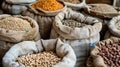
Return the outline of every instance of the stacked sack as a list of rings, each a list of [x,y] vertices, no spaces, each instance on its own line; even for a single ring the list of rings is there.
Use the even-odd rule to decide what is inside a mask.
[[[62,1],[52,0],[43,0],[39,1],[39,0],[38,1],[29,5],[29,9],[21,13],[23,14],[21,15],[28,16],[34,19],[38,22],[39,26],[40,34],[41,34],[41,38],[46,39],[48,39],[50,35],[52,23],[54,19],[55,16],[59,13],[65,10],[66,10],[66,6]]]
[[[120,46],[119,42],[120,44],[120,39],[115,37],[111,37],[111,38],[101,41],[97,44],[91,52],[91,55],[93,59],[93,63],[94,67],[108,67],[112,66],[113,67],[119,67],[120,65],[120,61],[119,63],[120,57]]]
[[[50,38],[56,38],[60,37],[58,38],[62,39],[63,42],[66,43],[70,44],[71,46],[74,50],[77,57],[77,62],[75,67],[79,67],[80,66],[84,67],[86,62],[86,60],[89,55],[89,54],[91,47],[92,47],[98,42],[100,38],[99,33],[102,27],[102,24],[100,22],[99,23],[97,19],[90,17],[86,17],[80,13],[78,13],[69,9],[67,9],[67,11],[62,12],[58,14],[55,18],[54,22],[53,23],[53,27],[52,29]]]
[[[63,43],[60,39],[57,39],[43,40],[42,39],[36,42],[32,41],[24,41],[20,43],[16,44],[7,52],[3,58],[3,66],[6,67],[29,67],[27,66],[32,67],[74,67],[74,66],[76,62],[76,57],[74,52],[71,46],[68,44]],[[25,62],[26,61],[28,62]],[[52,62],[49,62],[50,61]]]
[[[118,8],[114,8],[113,6],[106,4],[88,4],[89,8],[85,8],[84,11],[84,13],[90,15],[90,16],[94,16],[94,17],[98,18],[98,20],[102,22],[103,26],[101,33],[101,39],[104,39],[104,36],[107,30],[108,30],[107,23],[109,23],[110,19],[118,15],[120,15]]]
[[[112,37],[120,37],[120,27],[119,29],[120,23],[120,16],[115,16],[117,17],[113,17],[110,21],[111,22],[107,23],[109,29],[106,33],[104,38],[106,39]]]
[[[35,2],[37,0],[4,0],[4,2],[2,4],[2,8],[4,12],[12,14],[20,14],[21,12],[26,10],[29,3]]]
[[[40,39],[39,28],[37,22],[31,18],[30,17],[17,15],[15,16],[8,15],[2,14],[4,15],[0,15],[0,48],[1,52],[0,55],[0,59],[1,59],[7,50],[16,43],[27,40],[31,40],[38,41],[36,40]]]
[[[86,7],[86,5],[85,0],[60,0],[62,1],[70,8],[74,10],[78,10],[82,8]]]

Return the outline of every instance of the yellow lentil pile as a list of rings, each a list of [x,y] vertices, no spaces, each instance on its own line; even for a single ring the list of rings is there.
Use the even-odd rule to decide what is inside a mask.
[[[69,2],[75,4],[81,3],[80,2],[80,0],[64,0],[65,2]]]
[[[27,20],[24,20],[20,18],[14,17],[7,17],[7,18],[0,20],[0,28],[3,28],[7,30],[13,30],[20,31],[31,30],[32,28],[30,24]]]
[[[111,13],[115,12],[116,14],[117,10],[115,10],[112,6],[105,4],[100,4],[98,5],[93,7],[90,9],[96,12],[107,12],[105,13],[113,12]]]
[[[56,0],[41,0],[39,1],[34,4],[32,4],[32,7],[37,9],[38,8],[39,9],[40,8],[47,11],[55,11],[63,8],[64,7],[63,4],[62,4]]]
[[[63,25],[69,26],[69,27],[73,28],[78,27],[78,28],[82,27],[86,25],[85,23],[82,23],[71,19],[67,19],[62,21]]]
[[[17,59],[18,63],[22,64],[26,66],[33,67],[52,67],[52,65],[56,65],[55,64],[60,62],[62,59],[57,56],[56,54],[51,51],[49,52],[44,52],[36,54],[26,55],[22,56],[18,58]]]

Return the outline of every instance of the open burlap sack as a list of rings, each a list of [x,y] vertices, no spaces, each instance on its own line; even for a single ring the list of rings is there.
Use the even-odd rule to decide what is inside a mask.
[[[11,48],[10,49],[5,55],[3,58],[3,66],[6,67],[24,67],[24,66],[20,64],[16,61],[16,57],[17,58],[22,55],[28,54],[39,53],[37,52],[48,51],[55,51],[58,56],[62,58],[62,61],[52,66],[55,67],[74,67],[74,66],[76,62],[76,57],[73,50],[69,45],[62,42],[61,41],[60,39],[52,39],[50,40],[40,40],[36,42],[32,41],[24,41],[20,43],[16,44]]]
[[[76,3],[65,2],[64,0],[60,0],[62,1],[69,7],[73,9],[74,10],[78,10],[85,7],[86,5],[85,0],[80,0],[80,3],[74,4]]]
[[[103,47],[105,45],[110,45],[110,44],[119,43],[120,41],[120,39],[115,37],[111,37],[111,38],[101,41],[98,43],[97,44],[91,52],[91,57],[92,55],[94,67],[110,67],[105,63],[108,63],[104,61],[106,60],[101,56],[97,54],[100,52],[102,46]],[[109,47],[109,48],[113,49],[110,47]],[[119,66],[114,66],[117,67]],[[105,54],[104,56],[106,56]],[[110,55],[109,57],[111,57]],[[119,45],[120,44],[118,44],[118,45]],[[118,48],[119,48],[119,47],[118,46]],[[111,50],[111,52],[112,52],[112,51]],[[107,59],[107,58],[106,57],[106,59]],[[115,59],[116,59],[116,58],[115,57]],[[109,60],[108,61],[109,63]],[[112,63],[111,62],[111,64],[112,64]]]
[[[29,4],[29,9],[23,12],[22,11],[22,15],[31,17],[31,18],[35,19],[38,23],[40,32],[41,38],[46,39],[48,39],[50,36],[51,29],[52,23],[54,19],[55,16],[52,15],[51,17],[49,14],[49,16],[44,13],[40,11],[37,11],[39,10],[32,8]],[[58,13],[63,11],[66,10],[66,5],[62,10],[56,13],[55,11],[55,15],[58,14]],[[34,3],[33,2],[33,4],[34,4]]]
[[[0,15],[0,19],[2,22],[2,20],[10,17],[14,17],[22,19],[28,21],[31,26],[31,29],[23,31],[19,30],[11,30],[4,28],[1,27],[0,30],[0,40],[2,40],[12,42],[19,42],[25,40],[38,40],[40,38],[39,29],[37,22],[31,18],[30,17],[17,15],[16,16],[6,15],[2,14],[4,15]],[[17,27],[16,24],[15,26]],[[6,26],[7,28],[7,25]]]
[[[107,24],[111,33],[116,36],[119,37],[120,37],[120,26],[119,28],[120,24],[120,16],[119,16],[112,18],[110,22]]]
[[[23,4],[25,3],[21,4],[15,4],[9,3],[5,1],[4,1],[1,6],[3,11],[6,13],[15,14],[21,14],[21,12],[27,10],[27,5],[29,4]],[[14,0],[17,1],[19,0]],[[23,0],[25,1],[27,0]]]
[[[102,24],[97,20],[94,18],[90,17],[86,17],[80,13],[75,12],[69,9],[68,10],[60,13],[56,16],[54,21],[53,23],[53,27],[52,29],[50,38],[55,38],[60,37],[64,43],[67,43],[71,45],[74,50],[77,57],[77,62],[75,66],[76,67],[85,67],[87,58],[89,55],[90,49],[98,42],[100,37],[99,34],[100,31],[102,27]],[[62,24],[62,20],[64,20],[65,19],[73,19],[80,22],[80,23],[84,23],[88,24],[88,25],[78,28],[77,27],[73,28],[72,28],[68,26],[66,26]],[[89,24],[94,24],[92,25]]]
[[[120,15],[120,14],[119,10],[118,10],[112,6],[107,4],[89,4],[90,7],[88,8],[84,8],[84,11],[89,14],[93,16],[98,17],[104,19],[110,19],[118,15]]]

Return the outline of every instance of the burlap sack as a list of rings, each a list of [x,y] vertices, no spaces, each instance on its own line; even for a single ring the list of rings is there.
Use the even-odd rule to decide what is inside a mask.
[[[90,56],[87,60],[86,65],[87,63],[87,67],[94,67],[93,62],[93,58]]]
[[[55,16],[46,16],[46,14],[40,11],[38,11],[38,10],[33,8],[29,6],[29,9],[23,12],[22,11],[22,15],[31,17],[31,18],[35,19],[38,23],[40,32],[41,38],[46,39],[48,39],[50,36],[51,29],[52,23],[54,19]],[[62,9],[63,10],[59,12],[61,12],[65,10],[66,10],[66,6]],[[56,15],[58,12],[55,14]]]
[[[0,55],[0,67],[2,67],[2,59],[5,54],[9,49],[10,48],[16,43],[7,42],[3,41],[0,41],[0,52],[1,50]]]
[[[113,5],[115,4],[113,3],[117,1],[115,0],[86,0],[87,5],[88,4],[92,4],[101,3]]]
[[[3,66],[6,67],[25,67],[23,66],[17,62],[16,63],[16,58],[22,55],[36,53],[44,51],[55,51],[58,56],[61,57],[62,57],[62,61],[58,63],[55,65],[52,66],[55,67],[74,67],[74,66],[76,62],[76,57],[73,50],[69,45],[62,42],[61,41],[60,39],[53,39],[49,40],[40,40],[36,42],[30,41],[26,41],[16,44],[7,52],[3,58]]]
[[[98,43],[97,44],[91,52],[91,56],[93,57],[93,61],[94,67],[108,67],[110,66],[106,66],[108,65],[104,63],[104,59],[99,55],[98,55],[100,47],[103,45],[109,45],[113,43],[119,43],[120,41],[120,39],[115,37],[111,37],[111,38],[101,41]],[[108,59],[108,61],[109,61],[109,60]]]
[[[73,9],[74,10],[78,10],[85,7],[86,5],[85,0],[80,0],[80,3],[76,4],[71,3],[69,2],[65,2],[64,0],[60,0],[62,1],[69,7]]]
[[[14,4],[18,4],[29,3],[35,2],[37,0],[6,0],[6,2]]]
[[[71,45],[74,50],[77,57],[77,62],[75,66],[76,67],[85,67],[87,58],[89,55],[90,49],[99,41],[100,37],[99,38],[99,33],[102,27],[102,24],[95,19],[91,17],[86,17],[80,13],[75,12],[69,9],[67,11],[59,13],[55,18],[55,20],[53,24],[53,28],[51,32],[51,37],[49,38],[55,38],[60,37],[64,43],[67,43]],[[78,21],[82,23],[93,24],[93,26],[91,25],[87,25],[80,28],[72,28],[68,26],[63,25],[61,21],[64,19],[73,19]]]
[[[11,4],[5,1],[4,1],[1,6],[3,11],[6,13],[15,14],[21,14],[21,12],[27,10],[27,5],[29,4]],[[25,1],[27,0],[23,0]],[[16,0],[16,1],[17,1],[18,0]]]
[[[102,19],[94,16],[94,17],[95,18],[102,23],[102,30],[100,32],[100,40],[104,40],[105,35],[108,30],[107,22],[108,24],[110,20],[106,19]],[[93,17],[93,16],[92,16],[88,14],[83,11],[82,13],[83,15]]]
[[[113,37],[117,37],[115,36],[109,31],[107,31],[104,37],[104,39],[107,39]]]
[[[23,19],[28,21],[30,24],[32,28],[31,30],[27,31],[21,31],[9,30],[2,28],[0,28],[0,40],[2,40],[12,42],[19,42],[25,40],[38,40],[40,38],[39,29],[38,25],[36,21],[29,17],[25,16],[15,15],[17,16],[13,16],[15,17]],[[10,17],[12,16],[10,15],[6,15],[2,14],[4,15],[0,15],[0,20]]]
[[[91,8],[94,7],[102,5],[103,7],[105,7],[103,6],[108,4],[90,4],[88,5],[92,7],[86,8],[84,8],[84,11],[89,14],[93,16],[98,17],[104,19],[110,19],[116,16],[120,15],[119,9],[118,11],[117,9],[110,5],[109,6],[113,7],[116,11],[117,10],[117,12],[109,12],[97,11],[92,10]],[[107,9],[109,9],[108,7]],[[99,9],[99,8],[98,7],[98,9]],[[112,11],[112,10],[111,9],[111,11]]]
[[[118,17],[115,17],[107,24],[111,33],[116,36],[120,37],[120,27],[119,29],[120,23],[120,16],[116,16]]]

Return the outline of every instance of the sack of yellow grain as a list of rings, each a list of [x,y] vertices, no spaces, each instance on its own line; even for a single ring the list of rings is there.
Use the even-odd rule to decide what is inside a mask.
[[[85,0],[60,0],[62,1],[69,7],[73,9],[74,10],[78,10],[85,7],[86,5]]]
[[[119,67],[120,65],[119,58],[120,60],[120,46],[119,42],[120,44],[120,39],[118,38],[113,37],[108,39],[107,39],[99,42],[94,48],[91,52],[91,57],[92,55],[94,67],[111,67],[109,66],[114,67]]]
[[[119,9],[118,11],[116,7],[115,9],[113,6],[106,4],[89,4],[90,7],[89,8],[85,8],[84,11],[89,14],[93,16],[98,17],[104,19],[110,19],[116,16],[120,15]]]
[[[36,1],[34,0],[4,0],[1,6],[3,11],[6,13],[15,14],[21,14],[21,12],[27,10],[29,8],[27,7],[29,3],[34,2]]]
[[[29,9],[23,12],[22,11],[22,15],[31,17],[31,18],[35,19],[38,23],[41,36],[41,38],[46,39],[48,39],[50,35],[52,23],[56,14],[58,14],[58,13],[63,11],[66,10],[66,5],[65,7],[64,3],[56,1],[57,0],[40,0],[42,1],[38,1],[34,3],[29,5]]]
[[[53,27],[52,29],[50,38],[57,38],[57,37],[61,38],[64,43],[67,43],[71,45],[74,50],[77,57],[77,62],[75,66],[76,67],[84,67],[86,64],[87,57],[89,56],[90,49],[98,42],[100,37],[99,34],[100,31],[102,27],[102,24],[100,22],[99,23],[97,19],[90,17],[86,17],[80,13],[78,13],[69,9],[68,10],[60,13],[56,16],[54,21],[53,23]]]
[[[36,42],[32,41],[24,41],[20,43],[16,44],[11,48],[10,49],[5,55],[3,58],[3,66],[6,67],[29,67],[27,66],[32,67],[74,67],[74,66],[76,62],[76,57],[74,52],[72,48],[72,47],[67,44],[63,43],[60,39],[57,39],[43,40],[42,39]]]
[[[31,18],[30,17],[17,15],[16,16],[6,15],[2,14],[4,15],[0,15],[0,40],[11,42],[19,42],[25,40],[38,40],[40,38],[39,29],[37,22]]]

